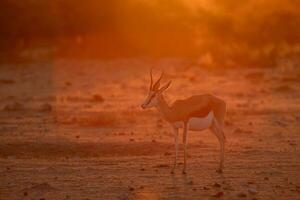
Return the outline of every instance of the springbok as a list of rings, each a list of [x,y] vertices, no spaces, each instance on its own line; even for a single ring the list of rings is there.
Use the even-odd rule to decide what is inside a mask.
[[[226,112],[226,103],[222,100],[214,96],[209,94],[195,95],[183,100],[178,100],[174,102],[170,107],[165,100],[163,93],[170,85],[171,81],[166,84],[160,88],[160,82],[163,76],[163,71],[160,77],[153,85],[152,70],[151,68],[150,74],[151,82],[148,96],[145,101],[141,106],[144,109],[154,107],[156,107],[166,121],[170,124],[172,128],[174,133],[175,143],[175,153],[174,164],[171,173],[173,173],[177,165],[178,149],[178,129],[183,128],[184,159],[183,173],[186,174],[187,155],[187,134],[188,130],[201,131],[209,128],[218,139],[220,146],[220,162],[219,169],[216,171],[222,173],[223,166],[224,160],[225,136],[223,130],[224,120]]]

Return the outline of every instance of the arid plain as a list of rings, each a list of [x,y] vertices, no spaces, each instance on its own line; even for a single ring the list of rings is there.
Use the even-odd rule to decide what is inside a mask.
[[[2,64],[0,68],[0,199],[125,199],[146,200],[169,199],[300,199],[300,125],[300,67],[283,63],[280,67],[266,68],[215,68],[203,67],[200,63],[177,59],[141,59],[89,60],[59,60],[21,64]],[[165,75],[164,81],[172,80],[172,84],[166,95],[169,102],[196,94],[211,93],[225,100],[229,104],[225,128],[227,139],[225,157],[225,168],[223,174],[216,173],[219,160],[219,145],[214,135],[210,131],[196,132],[189,132],[188,159],[188,174],[182,175],[182,146],[180,146],[179,165],[175,174],[170,174],[174,153],[174,139],[170,128],[155,109],[141,110],[140,105],[146,96],[149,85],[149,70],[153,66],[157,76],[163,68]]]

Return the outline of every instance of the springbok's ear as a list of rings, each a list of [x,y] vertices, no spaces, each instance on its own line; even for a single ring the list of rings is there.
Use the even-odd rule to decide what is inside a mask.
[[[170,87],[168,86],[170,86],[172,81],[170,81],[162,87],[160,88],[158,92],[160,93],[164,91],[168,88]]]

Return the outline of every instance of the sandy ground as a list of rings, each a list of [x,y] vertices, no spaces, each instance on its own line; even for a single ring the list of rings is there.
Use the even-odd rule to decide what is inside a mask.
[[[0,199],[128,199],[145,200],[170,199],[300,199],[300,70],[290,66],[268,69],[204,69],[196,63],[175,59],[122,59],[110,61],[100,61],[60,60],[19,65],[0,65]],[[225,130],[227,137],[224,174],[216,174],[219,160],[219,148],[217,140],[209,131],[189,133],[189,145],[188,174],[182,175],[182,146],[180,146],[180,162],[175,175],[170,174],[170,167],[174,157],[173,139],[170,127],[161,118],[155,109],[143,110],[138,107],[146,96],[149,82],[149,69],[153,66],[164,69],[166,73],[165,81],[173,79],[172,87],[166,92],[167,99],[171,102],[175,99],[207,92],[217,95],[228,102],[228,113]]]

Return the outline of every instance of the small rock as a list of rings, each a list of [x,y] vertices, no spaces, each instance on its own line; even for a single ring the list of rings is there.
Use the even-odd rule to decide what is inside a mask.
[[[227,190],[234,191],[234,189],[233,188],[229,186],[225,186],[224,188],[223,186],[223,190]]]
[[[79,139],[80,137],[80,135],[76,135],[76,138]]]
[[[275,88],[274,87],[274,91],[282,93],[293,92],[295,91],[295,89],[288,85],[281,85],[279,86]]]
[[[224,197],[224,193],[223,192],[219,192],[211,196],[218,198],[222,197],[223,195]]]
[[[135,140],[132,138],[130,138],[130,142],[134,142]]]
[[[14,80],[10,79],[0,79],[0,83],[3,84],[13,84],[16,82]]]
[[[25,196],[29,195],[28,194],[26,191],[22,194]]]
[[[104,99],[101,95],[95,94],[94,96],[93,94],[92,101],[95,102],[103,102],[104,100]]]
[[[248,196],[244,193],[243,192],[239,192],[237,195],[237,196],[243,198]]]
[[[169,168],[169,165],[167,164],[160,164],[155,166],[157,168]]]
[[[205,186],[204,185],[203,190],[209,190],[209,188]]]
[[[189,185],[193,185],[194,184],[193,181],[189,181],[188,184]]]
[[[167,156],[169,156],[173,154],[169,152],[165,152],[164,155]]]
[[[2,109],[5,111],[20,111],[24,110],[24,108],[23,104],[21,104],[16,102],[14,103],[8,104]]]
[[[269,180],[269,178],[268,177],[264,177],[264,180]]]
[[[71,86],[73,84],[69,81],[66,81],[65,84],[67,86]]]
[[[134,191],[134,188],[133,187],[129,187],[129,191]]]
[[[152,143],[155,143],[157,141],[154,139],[152,139]]]
[[[160,123],[157,123],[157,128],[162,128],[164,126]]]
[[[249,187],[248,192],[252,194],[256,194],[257,192],[258,191],[254,188],[250,188]]]
[[[44,104],[43,104],[39,107],[38,111],[41,112],[48,112],[52,111],[52,106],[50,104],[46,103]]]
[[[218,183],[214,183],[214,185],[212,186],[216,187],[220,187],[222,186]]]
[[[240,128],[238,128],[234,130],[234,133],[242,133],[244,131]]]
[[[274,121],[275,124],[282,127],[287,127],[288,125],[284,122],[280,121],[276,120],[278,121]]]

